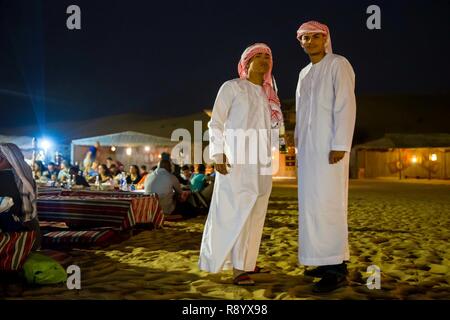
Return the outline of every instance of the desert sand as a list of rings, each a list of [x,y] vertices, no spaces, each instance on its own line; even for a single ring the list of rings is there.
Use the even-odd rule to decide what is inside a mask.
[[[303,277],[304,267],[297,264],[298,239],[298,217],[297,190],[295,182],[275,182],[271,197],[259,257],[259,266],[269,269],[271,273],[252,276],[257,283],[254,287],[239,287],[231,284],[231,273],[211,274],[199,271],[197,264],[200,244],[205,217],[175,222],[166,222],[163,229],[142,232],[121,243],[97,250],[73,250],[69,252],[71,264],[77,264],[81,269],[81,290],[70,290],[61,285],[26,289],[21,298],[30,299],[262,299],[450,299],[450,183],[412,183],[381,180],[359,180],[350,182],[349,207],[349,236],[351,255],[349,266],[349,286],[328,294],[314,294],[311,289],[312,283],[318,279]],[[381,270],[381,289],[369,290],[366,285],[367,275],[366,270],[369,265],[377,265]]]

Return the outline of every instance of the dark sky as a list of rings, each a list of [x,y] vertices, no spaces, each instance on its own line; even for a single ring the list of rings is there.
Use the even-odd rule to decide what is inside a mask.
[[[183,115],[200,111],[212,106],[220,84],[236,76],[237,61],[245,47],[255,42],[266,42],[272,48],[275,62],[274,71],[282,99],[293,98],[299,70],[307,64],[307,59],[295,37],[297,29],[301,22],[313,19],[327,23],[331,31],[334,52],[346,56],[355,68],[358,94],[436,94],[449,92],[449,25],[450,1],[230,1],[213,1],[63,0],[0,0],[0,134],[2,127],[90,118],[121,113],[138,113],[161,116]],[[72,4],[80,5],[82,15],[82,30],[72,32],[66,28],[66,8]],[[381,6],[381,30],[368,30],[366,26],[366,9],[371,3]]]

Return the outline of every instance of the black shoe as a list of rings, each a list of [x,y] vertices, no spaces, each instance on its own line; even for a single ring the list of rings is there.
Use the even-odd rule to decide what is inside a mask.
[[[309,269],[304,271],[304,275],[306,276],[313,277],[322,278],[328,269],[328,266],[320,266],[313,269]]]
[[[309,270],[305,270],[304,275],[307,276],[313,277],[322,278],[327,271],[329,271],[343,274],[344,275],[348,275],[348,272],[347,265],[344,261],[343,263],[336,265],[328,265],[316,267],[315,269]]]
[[[327,293],[335,290],[344,286],[348,284],[345,274],[329,271],[323,275],[323,276],[321,280],[315,284],[313,288],[313,292],[318,293]]]

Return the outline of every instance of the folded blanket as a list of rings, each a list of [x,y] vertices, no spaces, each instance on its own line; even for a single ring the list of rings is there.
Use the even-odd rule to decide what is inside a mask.
[[[0,197],[0,213],[7,212],[14,204],[13,199],[9,197]]]
[[[15,271],[21,269],[31,251],[33,246],[36,239],[36,234],[33,230],[28,232],[0,233],[0,271]]]

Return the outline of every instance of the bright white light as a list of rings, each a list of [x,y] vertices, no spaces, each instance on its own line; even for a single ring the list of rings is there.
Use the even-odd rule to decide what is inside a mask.
[[[158,155],[158,158],[161,159],[161,155],[162,154]]]
[[[145,151],[148,152],[150,151],[150,146],[145,146]]]
[[[278,149],[276,147],[272,147],[272,151],[276,151]]]
[[[132,149],[131,148],[127,148],[126,150],[126,154],[129,156],[131,156],[132,152]]]
[[[116,151],[116,147],[114,146],[112,146],[111,149],[112,152],[115,152]]]
[[[430,159],[432,161],[437,161],[437,154],[431,154]]]
[[[414,156],[412,158],[412,163],[417,163],[417,158],[418,157]]]
[[[39,144],[40,148],[44,149],[47,153],[47,149],[48,151],[52,146],[52,142],[50,140],[46,139],[42,139]]]

